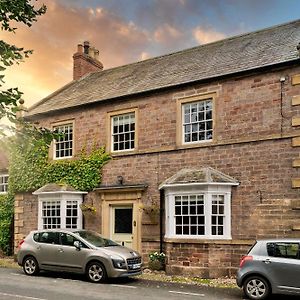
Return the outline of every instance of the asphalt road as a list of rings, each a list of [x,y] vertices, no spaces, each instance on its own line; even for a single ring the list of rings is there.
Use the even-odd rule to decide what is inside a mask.
[[[232,289],[217,289],[166,283],[154,282],[136,279],[115,279],[103,284],[95,284],[87,282],[83,276],[58,273],[42,273],[38,276],[32,277],[24,275],[21,269],[0,269],[0,299],[11,300],[64,300],[101,299],[144,300],[153,299],[157,300],[174,299],[190,299],[221,300],[242,299],[240,291]]]
[[[203,287],[181,284],[155,282],[136,279],[115,279],[103,284],[94,284],[86,281],[84,276],[56,273],[51,273],[41,272],[37,277],[32,277],[24,275],[21,269],[0,269],[0,300],[80,300],[84,299],[111,300],[147,300],[151,299],[160,300],[172,299],[177,300],[181,300],[185,299],[190,300],[198,299],[213,300],[232,300],[243,299],[241,291],[237,289],[223,289]],[[296,298],[276,297],[274,299],[294,299]]]

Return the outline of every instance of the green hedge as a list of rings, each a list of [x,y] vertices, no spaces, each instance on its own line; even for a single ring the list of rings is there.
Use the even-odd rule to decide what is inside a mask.
[[[13,198],[12,198],[7,195],[0,195],[0,248],[3,252],[5,254],[10,254],[11,252],[11,229],[13,217]]]

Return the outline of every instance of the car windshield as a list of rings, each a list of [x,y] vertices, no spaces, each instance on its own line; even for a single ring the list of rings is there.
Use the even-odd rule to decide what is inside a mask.
[[[118,244],[108,239],[101,237],[101,235],[95,232],[91,231],[75,231],[77,232],[73,232],[78,235],[82,238],[84,239],[91,244],[96,247],[104,247],[115,246],[119,246]]]

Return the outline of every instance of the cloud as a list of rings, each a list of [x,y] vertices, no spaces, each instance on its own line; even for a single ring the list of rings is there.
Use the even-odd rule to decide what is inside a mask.
[[[227,36],[226,35],[220,32],[218,32],[212,29],[205,29],[199,26],[193,30],[193,35],[196,41],[201,44],[204,44],[212,42],[223,39]]]
[[[145,60],[151,58],[151,57],[150,53],[144,51],[144,53],[143,51],[140,55],[140,59],[142,60]]]
[[[141,54],[147,46],[149,42],[149,38],[148,33],[143,30],[138,28],[133,22],[129,22],[107,10],[99,6],[93,8],[73,6],[69,7],[63,5],[57,0],[44,0],[48,9],[46,14],[38,18],[38,21],[30,28],[17,24],[18,28],[16,34],[8,33],[3,33],[2,38],[8,42],[27,49],[34,49],[34,53],[20,65],[8,68],[5,77],[7,87],[13,87],[18,86],[24,93],[25,104],[29,106],[62,86],[72,80],[72,69],[73,65],[72,56],[76,51],[78,43],[82,43],[85,40],[89,40],[93,46],[100,50],[100,59],[104,65],[105,69],[138,60]]]
[[[165,23],[161,27],[157,28],[155,32],[154,33],[154,40],[159,43],[163,44],[168,45],[172,44],[177,43],[178,39],[180,39],[183,37],[183,33],[178,29],[170,25]]]

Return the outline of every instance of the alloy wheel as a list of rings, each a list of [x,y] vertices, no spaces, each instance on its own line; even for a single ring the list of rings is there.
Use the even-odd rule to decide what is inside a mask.
[[[99,263],[95,262],[95,263],[90,264],[88,268],[88,275],[89,279],[93,282],[101,282],[105,280],[106,278],[106,273],[104,267]]]
[[[269,288],[267,283],[262,278],[258,277],[251,277],[253,278],[249,278],[245,284],[245,286],[244,290],[247,296],[251,299],[258,300],[266,299],[269,293]]]
[[[28,275],[36,275],[34,274],[38,273],[38,265],[36,260],[32,257],[28,257],[24,262],[23,266],[24,272]]]

